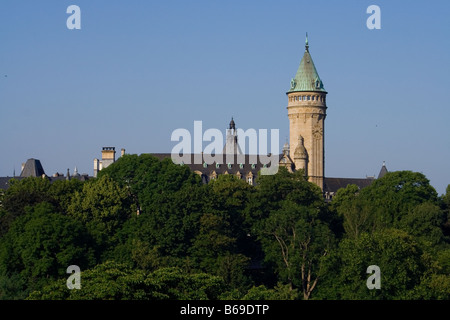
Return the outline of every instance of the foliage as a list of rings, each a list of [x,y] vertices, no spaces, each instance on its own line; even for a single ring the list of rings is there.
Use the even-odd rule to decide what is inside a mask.
[[[89,270],[82,271],[80,277],[81,289],[67,290],[65,279],[56,280],[39,291],[33,291],[27,299],[34,300],[59,300],[63,299],[72,300],[162,300],[168,299],[175,300],[185,300],[189,299],[202,300],[217,299],[225,286],[220,278],[201,273],[197,274],[187,274],[176,268],[164,268],[151,272],[132,269],[127,265],[108,261]]]
[[[374,299],[418,299],[422,297],[416,295],[416,291],[420,288],[422,279],[428,275],[427,273],[430,266],[430,262],[413,237],[403,231],[395,229],[388,229],[370,234],[364,232],[358,239],[344,239],[339,245],[339,249],[326,258],[323,271],[324,284],[318,291],[318,298],[337,299],[355,299],[359,300]],[[370,275],[365,272],[370,265],[377,265],[381,271],[381,290],[369,290],[366,283]]]
[[[131,207],[127,196],[127,192],[125,188],[121,187],[107,176],[104,176],[98,179],[86,182],[81,191],[76,191],[67,209],[67,214],[82,222],[86,227],[96,244],[96,250],[98,254],[98,258],[105,255],[107,248],[115,243],[115,236],[117,231],[121,226],[130,216],[134,208]]]
[[[25,292],[39,287],[46,283],[49,279],[53,279],[64,275],[68,266],[74,264],[85,267],[92,265],[94,261],[92,253],[89,247],[90,239],[82,224],[76,220],[55,212],[54,207],[50,204],[44,202],[34,206],[26,208],[26,214],[16,219],[12,224],[10,229],[0,243],[0,277],[21,277],[25,282],[19,280],[19,284],[26,284],[28,290],[22,290]],[[10,285],[4,278],[3,281],[6,286]],[[21,291],[20,288],[15,288],[16,291]],[[0,290],[5,290],[5,287]]]
[[[10,188],[0,194],[0,299],[109,299],[147,300],[152,299],[245,299],[258,300],[327,299],[450,299],[450,184],[445,195],[439,197],[424,174],[408,171],[390,172],[364,189],[351,185],[339,190],[331,202],[326,202],[320,189],[306,179],[302,171],[292,173],[282,166],[275,175],[259,175],[256,187],[233,175],[222,175],[208,184],[202,184],[201,179],[186,166],[173,164],[170,159],[161,160],[151,155],[126,155],[99,172],[98,178],[83,182],[75,179],[50,182],[44,178],[12,179]],[[82,269],[80,290],[69,290],[66,285],[68,265],[77,265]],[[365,284],[369,276],[366,271],[369,265],[378,265],[381,271],[381,289],[369,290]]]

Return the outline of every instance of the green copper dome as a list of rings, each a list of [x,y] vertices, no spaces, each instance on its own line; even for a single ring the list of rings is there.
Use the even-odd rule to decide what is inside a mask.
[[[323,92],[327,93],[323,86],[323,83],[318,74],[310,54],[309,51],[308,39],[306,38],[305,52],[295,77],[291,81],[290,90],[286,93],[308,91]]]

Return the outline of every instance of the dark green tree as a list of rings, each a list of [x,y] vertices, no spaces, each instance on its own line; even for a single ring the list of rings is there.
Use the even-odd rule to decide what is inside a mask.
[[[397,171],[388,173],[380,179],[376,179],[371,185],[361,190],[358,198],[363,198],[374,211],[378,223],[380,227],[390,227],[399,228],[401,224],[401,219],[411,210],[416,206],[425,202],[437,203],[438,198],[435,190],[430,184],[428,179],[421,173],[409,171]]]
[[[4,194],[2,198],[2,204],[3,214],[0,215],[0,237],[8,232],[9,227],[16,218],[25,214],[25,208],[45,201],[54,205],[58,204],[49,192],[50,187],[50,183],[48,179],[37,177],[30,177],[19,180],[13,178],[9,182],[9,187]]]
[[[136,208],[130,202],[126,188],[118,186],[120,185],[105,175],[100,178],[85,182],[81,191],[76,191],[72,198],[70,203],[67,208],[68,215],[83,223],[95,241],[97,249],[97,258],[104,259],[113,248],[117,241],[116,236],[117,232],[125,221],[136,212]]]
[[[112,261],[108,261],[93,268],[81,272],[80,281],[81,289],[67,290],[66,279],[55,280],[47,286],[30,294],[28,299],[33,300],[153,300],[201,300],[218,299],[225,287],[221,278],[202,273],[188,274],[177,268],[164,268],[151,272],[131,268],[126,264],[119,264]]]
[[[333,245],[335,236],[330,226],[336,221],[332,213],[327,210],[321,191],[317,186],[307,181],[302,172],[290,173],[284,168],[280,168],[277,174],[270,176],[261,176],[254,196],[249,203],[248,214],[253,220],[253,233],[257,234],[262,246],[265,261],[274,268],[279,277],[279,281],[289,284],[293,288],[301,289],[303,299],[309,299],[319,280],[319,273],[322,258],[329,252]]]
[[[338,249],[325,258],[321,275],[323,281],[318,287],[316,298],[323,299],[348,299],[352,300],[393,299],[420,299],[424,296],[420,293],[423,289],[425,278],[429,277],[430,271],[433,267],[430,257],[426,255],[412,236],[401,230],[395,229],[385,229],[371,233],[363,233],[357,238],[348,238],[341,241]],[[367,268],[373,264],[380,268],[381,289],[368,289],[366,280],[371,276],[367,272]]]
[[[95,261],[90,246],[91,240],[82,224],[74,219],[56,212],[54,207],[50,203],[43,202],[34,206],[25,208],[26,213],[13,222],[8,232],[0,242],[0,276],[6,287],[0,288],[0,296],[9,297],[8,282],[5,278],[12,278],[18,280],[18,285],[24,287],[9,289],[24,294],[30,290],[35,290],[40,288],[51,279],[63,276],[66,272],[67,267],[74,264],[86,268],[92,265]]]

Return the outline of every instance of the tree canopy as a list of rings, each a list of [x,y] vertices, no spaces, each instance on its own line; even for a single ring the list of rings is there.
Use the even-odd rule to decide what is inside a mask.
[[[233,175],[220,175],[208,184],[203,184],[199,176],[186,166],[173,164],[170,159],[160,160],[150,154],[125,155],[99,173],[97,178],[82,182],[75,179],[50,182],[42,177],[11,180],[10,188],[0,194],[0,299],[130,299],[134,300],[175,299],[450,299],[450,184],[445,195],[439,196],[423,174],[409,171],[390,172],[364,189],[351,185],[339,190],[332,201],[325,200],[320,189],[305,178],[302,171],[292,173],[282,166],[276,175],[259,175],[255,187]],[[77,265],[81,270],[81,289],[68,290],[66,283],[68,265]],[[370,289],[367,285],[369,266],[379,266],[381,289]]]

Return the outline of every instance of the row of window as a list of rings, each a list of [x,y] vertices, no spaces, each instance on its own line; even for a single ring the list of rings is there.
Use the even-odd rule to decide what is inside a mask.
[[[244,169],[244,164],[240,163],[239,166],[240,169]],[[227,164],[228,169],[230,169],[232,168],[232,164],[230,163]],[[216,168],[220,168],[221,164],[217,163],[215,165]],[[254,169],[256,168],[256,164],[251,164],[251,168]],[[207,168],[208,166],[209,165],[205,162],[203,165],[204,168]],[[267,168],[267,164],[263,164],[263,168]],[[183,166],[184,164],[184,162],[181,162],[180,165]]]
[[[246,179],[249,184],[253,185],[253,176],[247,176],[247,179]],[[213,180],[217,178],[217,174],[213,175],[212,174],[209,178],[211,179],[209,180]],[[239,178],[240,180],[241,176],[239,175],[237,175]]]
[[[230,163],[227,164],[228,169],[231,169],[232,168],[232,164]],[[239,164],[239,168],[242,169],[244,169],[244,164],[240,163],[242,164]],[[221,165],[218,163],[216,163],[215,166],[216,168],[220,168]],[[204,168],[207,168],[208,166],[209,165],[205,162],[203,165]],[[256,165],[255,164],[251,164],[251,168],[254,169],[256,168]],[[262,166],[265,168],[268,166],[265,164]]]
[[[318,101],[325,102],[325,96],[323,95],[312,95],[314,96],[309,95],[307,96],[292,96],[288,99],[291,101]]]

